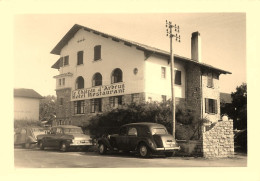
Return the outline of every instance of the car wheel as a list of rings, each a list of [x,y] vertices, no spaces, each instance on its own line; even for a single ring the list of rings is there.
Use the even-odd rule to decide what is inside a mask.
[[[43,150],[44,150],[44,146],[42,141],[40,141],[39,144],[38,144],[40,149]]]
[[[99,149],[99,154],[104,155],[107,151],[107,146],[105,144],[101,143],[100,142],[98,149],[99,147],[98,151]]]
[[[174,153],[175,152],[166,152],[164,153],[166,157],[172,157]]]
[[[66,144],[67,143],[62,142],[60,146],[60,151],[65,152],[69,149],[68,148]]]
[[[151,154],[150,150],[145,144],[141,144],[138,149],[139,151],[140,156],[144,158],[146,158],[150,156]]]
[[[25,143],[25,147],[26,149],[30,149],[31,148],[31,144],[29,143]]]

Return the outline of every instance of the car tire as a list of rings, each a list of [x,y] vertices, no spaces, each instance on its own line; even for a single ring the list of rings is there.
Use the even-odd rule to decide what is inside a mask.
[[[65,152],[68,150],[68,147],[65,142],[62,142],[60,145],[60,151]]]
[[[140,144],[138,148],[139,155],[143,158],[147,158],[150,157],[151,153],[150,149],[148,148],[146,144]]]
[[[44,146],[42,141],[40,141],[39,144],[38,144],[40,149],[43,150],[44,150]]]
[[[106,154],[107,150],[107,146],[103,143],[100,143],[98,147],[99,154],[103,155]]]
[[[172,157],[174,154],[174,152],[166,152],[164,153],[166,157]]]

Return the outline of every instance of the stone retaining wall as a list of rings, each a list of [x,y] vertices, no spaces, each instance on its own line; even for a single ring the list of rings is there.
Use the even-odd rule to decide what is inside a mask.
[[[229,119],[231,120],[217,122],[211,129],[203,133],[203,139],[202,137],[203,145],[203,157],[209,158],[216,157],[232,157],[234,154],[234,143],[233,124],[233,120]]]

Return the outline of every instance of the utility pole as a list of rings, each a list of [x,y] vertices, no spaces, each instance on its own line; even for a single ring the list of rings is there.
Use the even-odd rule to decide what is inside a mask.
[[[172,25],[172,22],[166,20],[166,30],[167,34],[165,35],[169,36],[170,40],[170,61],[171,79],[171,84],[172,102],[172,125],[173,123],[172,129],[172,133],[175,139],[175,99],[174,90],[175,78],[174,61],[174,55],[173,51],[172,38],[175,37],[175,40],[178,42],[180,42],[180,35],[177,34],[178,32],[179,34],[179,26],[175,25]],[[174,27],[174,32],[176,32],[176,34],[174,34],[173,34],[172,30]]]

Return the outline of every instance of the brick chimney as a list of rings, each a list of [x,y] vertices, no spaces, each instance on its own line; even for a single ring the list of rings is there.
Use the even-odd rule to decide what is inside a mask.
[[[200,34],[197,30],[197,32],[193,32],[192,34],[191,41],[191,59],[196,61],[201,62],[201,39]]]

